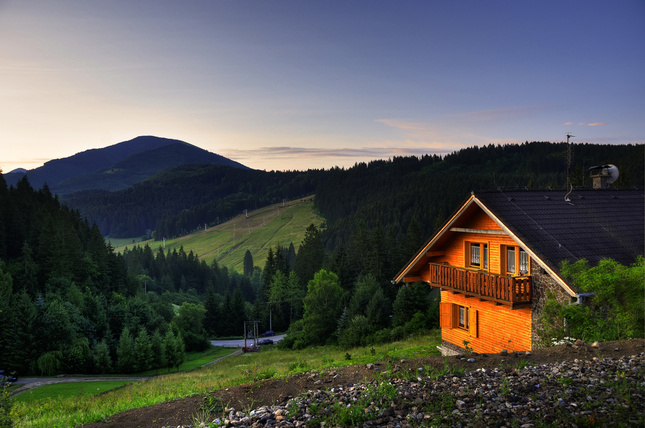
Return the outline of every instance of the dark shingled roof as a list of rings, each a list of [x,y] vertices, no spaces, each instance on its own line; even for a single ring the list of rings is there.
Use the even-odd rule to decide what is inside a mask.
[[[544,262],[555,271],[559,273],[561,261],[566,260],[573,262],[582,259],[588,260],[591,265],[596,265],[600,259],[611,258],[625,265],[631,265],[638,255],[643,255],[645,251],[645,198],[643,190],[593,189],[572,190],[565,201],[566,191],[511,191],[501,190],[495,191],[475,192],[475,197],[486,207],[514,234]]]

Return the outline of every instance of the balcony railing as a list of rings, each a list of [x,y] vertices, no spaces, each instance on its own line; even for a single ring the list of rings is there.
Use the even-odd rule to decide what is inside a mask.
[[[429,263],[429,277],[425,278],[432,286],[486,300],[490,300],[502,304],[507,304],[514,308],[530,306],[532,295],[532,281],[530,276],[504,276],[478,271],[438,264]]]

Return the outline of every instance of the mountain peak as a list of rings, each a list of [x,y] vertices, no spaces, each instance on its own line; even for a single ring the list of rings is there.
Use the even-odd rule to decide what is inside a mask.
[[[14,185],[25,173],[33,188],[39,188],[46,182],[54,193],[65,194],[91,189],[112,190],[122,189],[167,169],[187,164],[198,163],[224,165],[239,168],[248,169],[244,165],[180,140],[146,135],[99,149],[90,149],[65,158],[50,160],[41,167],[31,170],[4,174],[8,185]]]

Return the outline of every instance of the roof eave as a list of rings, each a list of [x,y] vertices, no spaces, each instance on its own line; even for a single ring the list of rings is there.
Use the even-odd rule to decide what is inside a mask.
[[[393,281],[395,283],[399,283],[404,279],[407,274],[431,248],[450,228],[463,212],[466,209],[472,204],[475,197],[473,193],[462,206],[444,225],[422,248],[407,264],[396,276]]]

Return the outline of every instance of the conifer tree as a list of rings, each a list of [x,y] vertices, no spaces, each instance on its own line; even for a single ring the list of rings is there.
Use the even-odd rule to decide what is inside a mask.
[[[152,342],[146,328],[142,326],[139,330],[137,338],[135,339],[134,346],[135,363],[136,371],[145,371],[153,368],[154,356],[152,352]]]
[[[180,359],[179,352],[179,348],[176,337],[173,333],[172,329],[168,329],[163,342],[163,347],[166,360],[166,366],[168,370],[179,365],[178,362]]]
[[[244,276],[250,277],[253,273],[254,268],[254,264],[253,257],[250,251],[250,250],[247,249],[244,256],[243,263],[243,272]]]
[[[108,346],[105,340],[101,340],[94,348],[94,363],[97,373],[111,373],[112,369],[112,362]]]
[[[134,341],[129,329],[125,326],[120,337],[117,349],[117,364],[118,372],[123,373],[133,373],[136,369],[136,360],[134,346]]]
[[[324,258],[325,253],[319,229],[312,223],[307,228],[302,242],[298,251],[294,268],[303,287],[314,277],[315,273],[319,271],[323,266]]]
[[[214,287],[210,284],[207,288],[207,292],[204,304],[206,311],[204,322],[204,328],[207,333],[212,336],[220,335],[221,314],[220,309],[220,303],[214,291]]]
[[[154,369],[158,369],[166,366],[166,359],[164,345],[164,341],[159,331],[160,330],[156,330],[151,339],[151,346],[153,358],[152,364]]]

